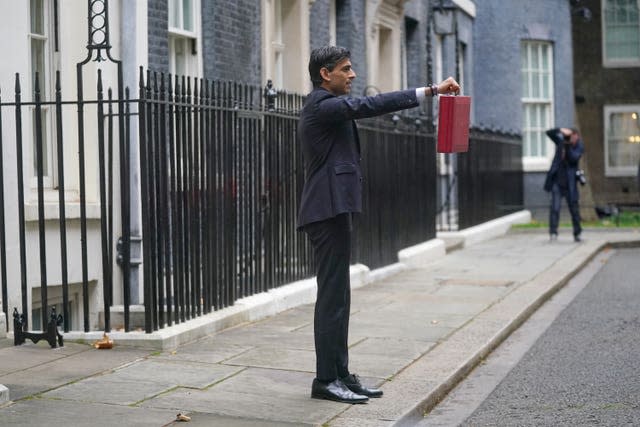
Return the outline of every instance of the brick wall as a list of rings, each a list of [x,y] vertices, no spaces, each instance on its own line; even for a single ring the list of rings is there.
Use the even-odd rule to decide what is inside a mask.
[[[168,72],[169,68],[168,43],[168,0],[148,0],[148,38],[149,60],[149,69],[162,72]]]
[[[558,126],[574,126],[574,95],[570,3],[565,0],[538,0],[534,2],[522,0],[506,2],[499,0],[485,0],[477,3],[477,13],[474,25],[473,81],[475,89],[473,95],[475,124],[522,133],[523,123],[521,93],[521,40],[542,40],[551,42],[553,46],[554,92],[554,114],[553,123]],[[524,193],[524,207],[531,210],[535,219],[548,221],[549,195],[542,190],[546,170],[525,173],[523,185]]]
[[[329,7],[329,0],[316,0],[313,4],[310,11],[310,44],[311,50],[323,46],[328,45],[330,41],[329,26],[329,18],[330,14]]]
[[[336,0],[336,33],[337,45],[345,47],[351,51],[352,59],[352,63],[357,76],[352,88],[352,94],[357,96],[362,94],[367,82],[366,41],[365,37],[367,28],[365,28],[366,14],[365,6],[366,0]]]
[[[261,78],[262,72],[261,64],[262,42],[261,13],[260,2],[253,0],[202,0],[202,22],[204,77],[210,79],[234,80],[258,85],[262,84]]]
[[[426,51],[426,30],[427,25],[426,2],[422,1],[413,0],[405,3],[405,25],[403,29],[403,35],[405,39],[407,55],[406,65],[407,69],[407,86],[412,87],[421,86],[428,82],[427,70]]]
[[[581,4],[590,9],[594,17],[587,23],[577,16],[574,17],[572,26],[574,42],[575,82],[576,96],[582,100],[576,104],[577,119],[585,144],[585,165],[595,204],[602,205],[613,202],[638,203],[640,192],[636,176],[605,177],[604,110],[604,105],[640,105],[640,67],[607,68],[603,67],[602,50],[602,20],[600,0],[586,0]]]

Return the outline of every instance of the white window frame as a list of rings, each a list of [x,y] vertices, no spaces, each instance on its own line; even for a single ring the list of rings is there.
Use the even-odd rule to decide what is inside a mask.
[[[169,0],[168,5],[168,30],[169,72],[173,75],[183,75],[193,77],[200,77],[203,75],[202,66],[202,45],[200,13],[200,0]],[[177,54],[178,44],[182,44],[182,49],[184,49],[185,68],[184,73],[177,73],[177,63],[176,58]],[[191,15],[192,29],[186,29],[184,26],[185,1],[191,1]],[[172,26],[172,17],[175,3],[179,3],[177,21],[179,26]],[[195,53],[191,52],[195,46]]]
[[[368,67],[368,85],[373,86],[381,92],[403,89],[403,77],[402,66],[404,53],[403,34],[404,23],[403,2],[398,3],[388,0],[381,0],[377,2],[366,2],[367,47]]]
[[[465,62],[467,51],[467,47],[466,43],[459,42],[458,51],[458,67],[459,71],[458,82],[460,86],[460,95],[464,95],[465,93],[464,91],[467,85],[465,70],[466,68],[466,60]]]
[[[527,49],[527,56],[532,53],[533,47],[538,55],[541,51],[540,47],[544,45],[548,46],[548,93],[549,97],[524,97],[521,92],[521,98],[523,115],[522,119],[523,141],[523,168],[525,172],[534,171],[544,171],[548,169],[551,163],[554,152],[552,142],[543,134],[546,130],[554,126],[554,64],[553,60],[554,54],[554,47],[552,42],[540,40],[521,40],[521,49]],[[540,117],[540,126],[534,129],[540,133],[542,139],[540,142],[545,150],[544,154],[535,156],[526,151],[526,129],[525,125],[527,119],[525,113],[527,106],[534,106],[539,105],[548,106],[546,117]],[[530,72],[540,72],[540,69],[536,70],[529,68],[525,70],[524,66],[521,62],[521,82],[526,71],[527,73],[527,84],[531,84]],[[542,86],[544,80],[540,77],[539,82],[539,94],[545,93]],[[528,63],[529,67],[531,63],[530,57]],[[542,64],[541,57],[538,64]]]
[[[276,89],[297,93],[307,93],[311,88],[311,83],[308,72],[308,60],[310,52],[309,12],[312,1],[306,0],[262,0],[262,79],[264,85],[270,79]],[[282,9],[286,9],[286,14]]]
[[[53,52],[51,46],[53,38],[53,11],[50,2],[46,0],[41,0],[42,8],[42,33],[31,33],[31,1],[29,1],[29,26],[29,69],[27,87],[29,91],[28,96],[22,97],[26,101],[35,101],[34,62],[33,64],[32,43],[35,40],[43,42],[43,68],[40,80],[44,86],[39,88],[41,102],[53,100],[53,89],[54,81],[52,77]],[[54,109],[47,105],[41,106],[43,116],[42,125],[44,131],[42,137],[45,148],[44,159],[47,167],[43,176],[43,184],[45,189],[52,189],[56,184],[55,143],[52,114]],[[29,134],[31,159],[29,166],[31,171],[30,180],[30,187],[34,192],[33,197],[38,186],[35,146],[36,142],[35,127],[35,106],[30,106],[28,119],[31,124]]]
[[[638,172],[638,166],[637,164],[629,166],[613,166],[609,164],[609,116],[613,113],[635,113],[640,115],[640,104],[628,104],[626,105],[605,105],[603,111],[603,127],[604,133],[603,137],[604,147],[604,154],[605,176],[610,177],[621,177],[636,176]],[[637,145],[637,148],[640,152],[640,122],[638,122],[638,132],[635,136],[637,141],[633,143]]]
[[[602,51],[602,55],[603,67],[608,68],[640,67],[640,57],[633,59],[609,59],[607,52],[607,45],[606,41],[607,39],[606,16],[606,6],[607,0],[601,0],[601,29]],[[636,0],[638,7],[640,14],[640,0]],[[637,25],[640,27],[640,19]],[[637,30],[640,32],[640,28]]]

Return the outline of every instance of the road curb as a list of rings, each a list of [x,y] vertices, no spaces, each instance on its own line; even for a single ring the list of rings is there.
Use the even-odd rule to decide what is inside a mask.
[[[514,331],[520,327],[536,310],[562,288],[600,252],[609,247],[640,247],[640,240],[626,241],[598,241],[594,240],[582,244],[573,251],[529,281],[520,285],[500,300],[496,302],[415,361],[382,386],[386,398],[367,408],[351,407],[330,422],[330,426],[372,425],[406,427],[412,426],[428,412]]]
[[[415,424],[416,419],[432,409],[461,381],[485,358],[507,338],[510,334],[516,330],[536,311],[557,292],[562,288],[599,253],[609,247],[627,248],[640,246],[640,241],[608,241],[597,244],[579,259],[574,259],[570,269],[566,268],[567,262],[565,257],[561,265],[554,264],[549,270],[545,271],[530,281],[523,284],[478,316],[476,319],[491,317],[490,311],[500,312],[511,304],[508,300],[518,299],[518,293],[528,292],[531,288],[539,288],[539,295],[521,308],[520,312],[513,317],[474,353],[469,356],[446,380],[412,408],[400,416],[392,425],[399,427],[408,427]],[[546,281],[560,271],[564,272],[554,284]],[[577,257],[574,252],[566,257]],[[429,356],[429,352],[425,356]]]

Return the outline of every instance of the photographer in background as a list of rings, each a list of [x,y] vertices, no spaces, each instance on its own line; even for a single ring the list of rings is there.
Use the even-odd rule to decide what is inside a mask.
[[[551,193],[552,197],[551,202],[549,223],[550,241],[557,240],[560,206],[562,196],[566,199],[571,214],[574,239],[577,243],[581,241],[581,231],[579,207],[579,195],[577,185],[578,180],[584,180],[584,176],[578,168],[580,158],[584,151],[584,145],[577,130],[566,128],[554,128],[546,131],[547,136],[555,143],[556,149],[552,164],[545,179],[544,190]]]

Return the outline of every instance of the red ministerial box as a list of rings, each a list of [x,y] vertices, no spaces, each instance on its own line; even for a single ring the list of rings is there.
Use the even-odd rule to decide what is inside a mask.
[[[470,106],[471,98],[468,96],[441,96],[439,102],[438,135],[437,152],[442,153],[467,152],[469,143],[469,126]]]

